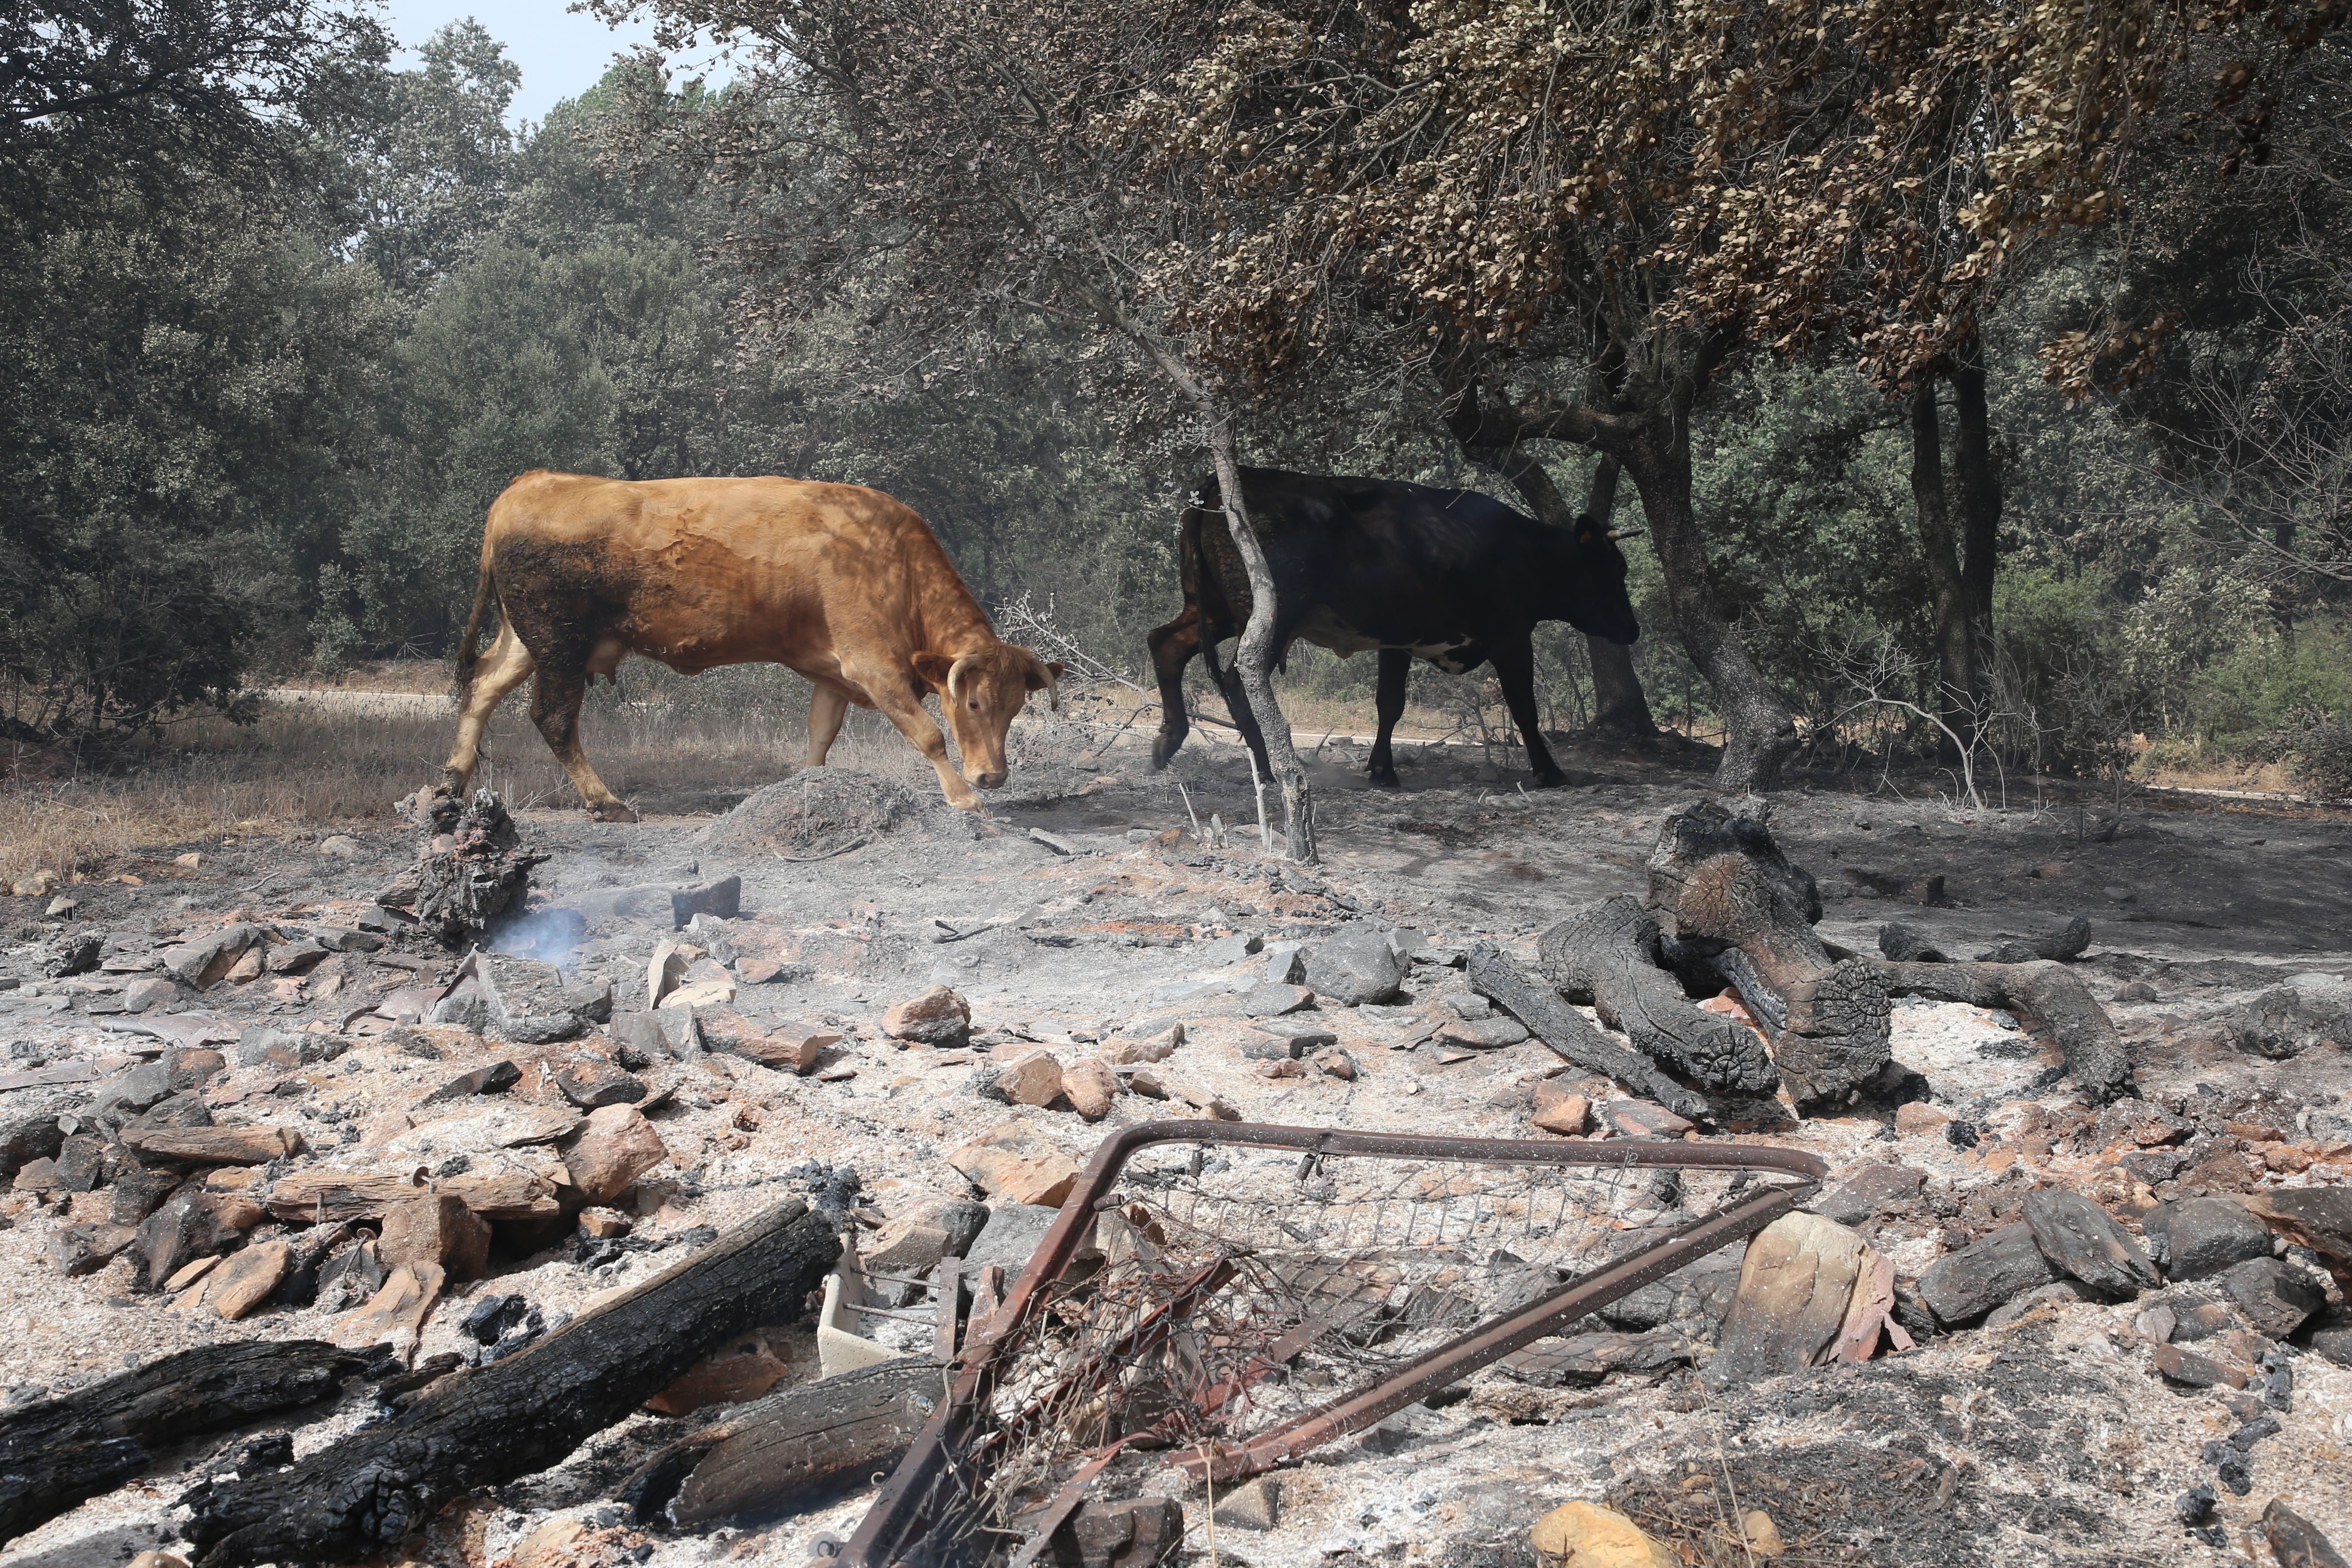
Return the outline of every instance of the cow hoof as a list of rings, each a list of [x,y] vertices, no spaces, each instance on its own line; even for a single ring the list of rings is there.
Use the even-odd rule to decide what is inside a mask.
[[[1373,787],[1386,789],[1402,789],[1400,776],[1392,770],[1383,772],[1376,770],[1370,774],[1370,782]]]
[[[1548,774],[1538,774],[1534,781],[1537,788],[1549,789],[1563,787],[1569,783],[1567,777],[1563,773],[1554,772]]]
[[[593,820],[600,822],[635,824],[640,820],[638,815],[624,805],[617,803],[598,805],[588,807],[588,816]]]

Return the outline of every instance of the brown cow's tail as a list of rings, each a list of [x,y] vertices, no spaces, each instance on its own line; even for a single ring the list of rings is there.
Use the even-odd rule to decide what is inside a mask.
[[[455,681],[455,695],[461,710],[467,701],[479,658],[478,641],[486,618],[494,603],[494,582],[488,554],[486,549],[470,614],[457,647]]]

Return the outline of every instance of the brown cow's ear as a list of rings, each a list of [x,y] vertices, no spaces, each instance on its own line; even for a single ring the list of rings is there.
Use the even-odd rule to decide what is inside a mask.
[[[911,661],[916,673],[935,690],[944,691],[947,688],[948,679],[955,663],[954,656],[921,650],[914,654]]]
[[[1055,684],[1065,672],[1065,665],[1059,661],[1048,661],[1041,664],[1033,660],[1024,676],[1026,689],[1033,691],[1046,689]]]

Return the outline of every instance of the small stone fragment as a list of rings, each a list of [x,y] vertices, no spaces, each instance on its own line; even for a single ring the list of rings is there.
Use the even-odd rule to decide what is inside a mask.
[[[1087,1121],[1097,1121],[1108,1113],[1112,1100],[1121,1090],[1117,1078],[1104,1062],[1093,1058],[1084,1058],[1061,1071],[1061,1087],[1075,1110]]]
[[[2056,1273],[2033,1239],[2029,1227],[2021,1222],[1996,1229],[1985,1237],[1937,1260],[1919,1277],[1917,1293],[1939,1323],[1948,1327],[1974,1321],[2010,1299],[2055,1280]]]
[[[230,1256],[210,1275],[204,1300],[225,1320],[236,1321],[244,1318],[268,1299],[290,1273],[293,1264],[293,1248],[285,1241],[261,1241]]]
[[[555,1088],[573,1105],[591,1110],[607,1105],[641,1102],[649,1091],[645,1082],[615,1065],[594,1057],[583,1057],[570,1061],[554,1075]]]
[[[1586,1095],[1573,1093],[1563,1093],[1548,1100],[1540,1098],[1540,1090],[1537,1108],[1530,1118],[1531,1123],[1541,1130],[1563,1136],[1582,1136],[1590,1124],[1591,1104]]]
[[[1276,1529],[1280,1516],[1280,1479],[1273,1476],[1262,1476],[1219,1496],[1213,1516],[1215,1524],[1255,1531],[1265,1531]]]
[[[2280,1258],[2262,1257],[2234,1264],[2216,1277],[2218,1284],[2256,1330],[2273,1340],[2284,1340],[2297,1331],[2311,1316],[2325,1309],[2327,1300],[2322,1289]]]
[[[460,1198],[444,1193],[392,1203],[385,1208],[378,1247],[379,1257],[385,1265],[428,1265],[439,1268],[449,1281],[459,1282],[479,1278],[487,1272],[491,1236],[489,1226],[471,1212]]]
[[[1056,1206],[1066,1197],[1078,1173],[1078,1166],[1062,1151],[1016,1119],[1002,1121],[980,1138],[947,1152],[946,1161],[982,1189],[989,1197],[1012,1203]]]
[[[2151,1362],[2158,1372],[2167,1379],[2191,1387],[2228,1386],[2243,1389],[2249,1381],[2244,1372],[2172,1344],[2158,1344],[2151,1351]]]
[[[2140,1245],[2098,1205],[2074,1190],[2049,1187],[2027,1194],[2021,1215],[2044,1257],[2060,1271],[2097,1289],[2122,1297],[2158,1288],[2162,1282]]]
[[[1897,1107],[1895,1115],[1895,1126],[1899,1134],[1906,1136],[1940,1134],[1951,1118],[1925,1101],[1910,1101]]]
[[[1825,1360],[1844,1324],[1859,1282],[1875,1265],[1876,1255],[1853,1230],[1815,1215],[1799,1212],[1782,1215],[1750,1240],[1742,1264],[1739,1285],[1723,1330],[1722,1347],[1708,1367],[1715,1379],[1744,1381],[1804,1368]]]
[[[1530,1540],[1543,1568],[1682,1568],[1680,1558],[1647,1535],[1627,1516],[1592,1502],[1578,1500],[1562,1505],[1539,1518],[1531,1530]]]
[[[909,1043],[951,1048],[964,1047],[970,1041],[971,1008],[967,1000],[949,986],[935,984],[920,995],[887,1009],[881,1023],[884,1034]]]
[[[1064,1073],[1056,1058],[1047,1050],[1032,1050],[997,1071],[992,1083],[995,1094],[1010,1103],[1045,1108],[1064,1092]]]
[[[2280,1568],[2347,1568],[2346,1560],[2319,1529],[2279,1498],[2273,1498],[2265,1508],[2262,1521],[2267,1542]]]
[[[1165,1060],[1187,1037],[1182,1023],[1172,1021],[1150,1033],[1120,1036],[1104,1044],[1100,1055],[1106,1063],[1115,1066],[1128,1066]]]
[[[1382,932],[1365,923],[1351,924],[1306,952],[1303,982],[1318,994],[1349,1005],[1384,1003],[1399,991],[1404,966]]]
[[[682,930],[698,914],[708,914],[722,920],[735,920],[740,913],[741,879],[740,876],[729,877],[699,887],[674,891],[670,896],[674,928]]]
[[[605,1105],[590,1113],[585,1126],[562,1152],[573,1184],[590,1205],[609,1205],[638,1176],[668,1158],[668,1152],[650,1122],[632,1105]]]
[[[1255,988],[1244,998],[1242,1006],[1244,1016],[1255,1018],[1275,1016],[1297,1012],[1312,1005],[1316,999],[1314,992],[1302,985],[1269,982]]]
[[[2272,1256],[2271,1234],[2240,1204],[2227,1197],[2205,1196],[2163,1205],[2141,1221],[2144,1233],[2163,1237],[2167,1251],[2166,1273],[2176,1281],[2201,1279],[2218,1273],[2238,1262]]]
[[[1632,1138],[1678,1138],[1685,1132],[1695,1131],[1695,1123],[1649,1100],[1610,1100],[1597,1108],[1597,1115],[1622,1135]]]
[[[1769,1513],[1761,1510],[1748,1510],[1741,1515],[1741,1529],[1748,1552],[1758,1559],[1771,1559],[1783,1555],[1786,1550],[1782,1536]]]

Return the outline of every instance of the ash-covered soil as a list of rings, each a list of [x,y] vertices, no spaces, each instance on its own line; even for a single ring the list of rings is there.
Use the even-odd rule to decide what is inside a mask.
[[[1640,892],[1663,816],[1701,793],[1696,776],[1622,758],[1577,758],[1579,785],[1531,794],[1435,754],[1406,764],[1403,792],[1372,792],[1334,752],[1317,769],[1324,865],[1300,869],[1260,849],[1240,753],[1195,746],[1158,776],[1127,748],[1028,767],[975,818],[898,781],[828,769],[790,777],[746,802],[640,800],[641,824],[597,826],[564,810],[518,813],[524,847],[549,855],[493,945],[560,961],[566,985],[609,984],[616,1016],[645,1008],[656,944],[679,939],[728,973],[702,1032],[838,1031],[806,1075],[724,1049],[648,1053],[604,1031],[540,1046],[367,1015],[437,993],[458,957],[383,919],[373,899],[416,859],[415,828],[162,848],[118,879],[0,901],[16,940],[0,963],[1,1125],[67,1115],[86,1136],[120,1137],[91,1107],[165,1049],[220,1052],[218,1069],[188,1074],[212,1123],[293,1127],[309,1152],[210,1185],[255,1195],[306,1170],[561,1179],[559,1146],[515,1140],[514,1117],[573,1111],[554,1068],[590,1054],[636,1078],[666,1155],[611,1204],[632,1228],[619,1247],[560,1225],[527,1251],[505,1230],[487,1279],[456,1283],[423,1323],[412,1358],[473,1350],[459,1323],[473,1304],[512,1292],[551,1321],[651,1276],[709,1236],[789,1194],[815,1195],[852,1169],[868,1227],[974,1188],[942,1155],[1012,1118],[1079,1163],[1116,1127],[1171,1116],[1498,1137],[1530,1137],[1538,1085],[1622,1098],[1532,1040],[1479,1050],[1427,1040],[1430,1019],[1483,1013],[1456,966],[1415,963],[1393,1002],[1299,1014],[1336,1037],[1355,1071],[1267,1077],[1266,1035],[1241,1008],[1267,969],[1248,941],[1318,942],[1352,922],[1413,931],[1431,951],[1491,939],[1526,963],[1539,931],[1590,900]],[[2146,1302],[2046,1299],[1998,1326],[1927,1332],[1917,1350],[1718,1387],[1685,1365],[1547,1388],[1490,1370],[1286,1471],[1274,1530],[1215,1529],[1216,1561],[1276,1568],[1337,1562],[1532,1564],[1528,1524],[1571,1497],[1610,1500],[1703,1563],[1727,1562],[1724,1519],[1770,1511],[1795,1562],[1914,1564],[2270,1562],[2254,1522],[2273,1495],[2352,1544],[2352,1372],[2314,1344],[2343,1300],[2330,1282],[2327,1305],[2274,1351],[2286,1387],[2191,1389],[2157,1375]],[[1864,952],[1898,920],[1957,959],[2088,916],[2093,945],[2075,963],[2126,1038],[2140,1091],[2170,1124],[2156,1142],[2075,1095],[2054,1054],[2011,1018],[1958,1004],[1895,1003],[1893,1055],[1927,1080],[1925,1104],[1876,1103],[1741,1134],[1813,1152],[1832,1167],[1824,1194],[1867,1163],[1909,1166],[1925,1185],[1855,1226],[1909,1286],[1939,1258],[2011,1221],[2037,1185],[2082,1189],[2132,1229],[2161,1202],[2342,1184],[2352,1166],[2352,1079],[2340,1036],[2281,1058],[2251,1051],[2233,1020],[2283,985],[2326,1001],[2352,977],[2352,823],[2321,812],[2142,796],[2116,815],[2070,805],[1991,813],[1801,787],[1774,800],[1774,836],[1821,883],[1826,940]],[[237,1321],[138,1277],[138,1247],[72,1275],[73,1237],[121,1218],[121,1189],[26,1183],[0,1204],[0,1384],[18,1407],[178,1349],[230,1338],[337,1338],[352,1301],[267,1307]],[[727,1408],[639,1415],[590,1440],[563,1466],[453,1509],[414,1550],[425,1562],[515,1563],[800,1563],[856,1525],[869,1486],[701,1532],[635,1524],[612,1492],[646,1452]],[[356,1383],[321,1419],[265,1421],[188,1441],[146,1475],[9,1542],[0,1563],[80,1568],[178,1545],[176,1497],[216,1452],[277,1429],[308,1455],[369,1418],[374,1395]],[[983,1097],[996,1067],[1040,1046],[1065,1064],[1181,1021],[1185,1041],[1150,1068],[1168,1097],[1119,1094],[1102,1121]],[[191,942],[232,922],[261,927],[264,954],[315,942],[334,951],[123,1010]],[[2266,1413],[2279,1430],[2250,1442],[2250,1491],[2220,1490],[2217,1546],[2182,1526],[2174,1499],[2217,1474],[2204,1449]],[[971,1048],[910,1047],[881,1032],[883,1012],[936,984],[969,1000]],[[740,914],[676,931],[671,894],[740,876]],[[806,1321],[755,1337],[787,1386],[818,1373]],[[459,1075],[500,1060],[527,1069],[504,1093],[420,1104]],[[65,941],[95,935],[104,963],[59,978],[42,973]],[[1188,1552],[1210,1551],[1207,1499],[1185,1489]],[[555,1549],[541,1527],[566,1519],[585,1526]],[[245,1245],[300,1228],[267,1218]]]

